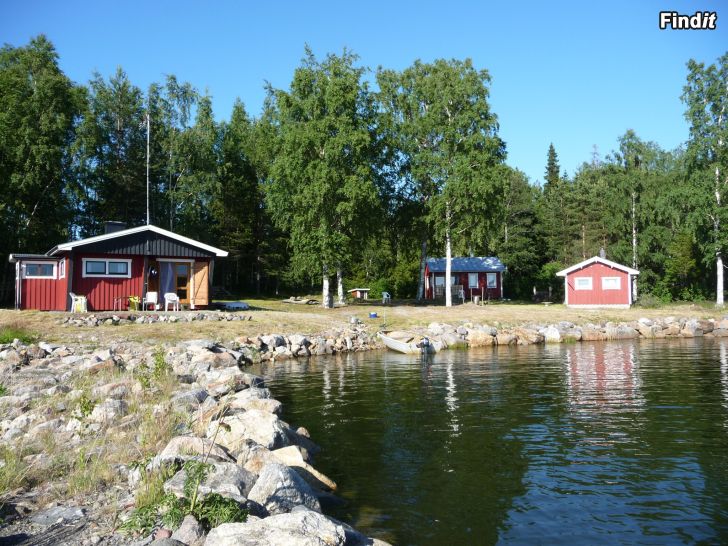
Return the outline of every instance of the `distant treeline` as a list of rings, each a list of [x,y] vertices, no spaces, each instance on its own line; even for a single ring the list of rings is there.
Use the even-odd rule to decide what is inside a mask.
[[[615,151],[602,158],[596,152],[573,174],[562,173],[554,145],[542,151],[545,163],[544,184],[535,186],[522,172],[505,164],[507,148],[499,136],[499,122],[489,103],[490,76],[467,60],[418,61],[403,71],[378,69],[372,90],[355,55],[348,51],[318,59],[307,48],[287,90],[269,88],[261,114],[253,118],[238,100],[228,121],[215,122],[210,97],[172,76],[143,90],[133,84],[121,68],[108,80],[95,73],[87,84],[73,83],[58,67],[58,56],[49,40],[41,35],[22,47],[6,46],[0,50],[0,255],[3,287],[12,289],[13,270],[6,265],[9,252],[44,252],[58,242],[102,233],[104,220],[124,221],[129,227],[146,223],[147,118],[150,124],[150,206],[152,223],[230,251],[230,258],[217,265],[216,283],[241,294],[318,292],[324,279],[341,279],[344,286],[364,285],[402,298],[420,295],[422,256],[444,256],[449,245],[453,255],[497,255],[509,267],[504,287],[508,298],[530,298],[533,289],[563,288],[554,272],[605,249],[608,258],[639,269],[640,294],[666,299],[722,298],[723,253],[728,247],[728,53],[711,66],[689,60],[684,89],[666,90],[682,96],[691,136],[682,148],[669,152],[629,131],[615,141]]]

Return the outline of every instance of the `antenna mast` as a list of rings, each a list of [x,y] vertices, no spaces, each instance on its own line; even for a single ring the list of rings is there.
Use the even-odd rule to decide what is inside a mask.
[[[149,185],[150,163],[150,126],[149,103],[148,99],[148,106],[146,114],[147,138],[146,163],[146,224],[149,225],[150,223],[149,192]]]

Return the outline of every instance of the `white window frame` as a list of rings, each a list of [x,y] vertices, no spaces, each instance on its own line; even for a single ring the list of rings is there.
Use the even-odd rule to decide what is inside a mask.
[[[601,286],[602,290],[621,290],[621,277],[601,277]],[[604,281],[616,281],[616,286],[608,287]]]
[[[131,278],[131,269],[132,259],[127,259],[119,258],[121,259],[107,258],[82,258],[82,278]],[[107,273],[109,268],[109,262],[127,262],[127,274],[111,274]],[[86,268],[86,262],[105,262],[105,273],[87,273]]]
[[[487,273],[486,276],[486,288],[491,289],[497,289],[498,285],[497,284],[497,273]]]
[[[468,287],[472,289],[473,288],[479,288],[479,274],[477,273],[468,273]],[[473,278],[475,279],[475,283],[473,285]]]
[[[581,291],[589,291],[593,290],[593,277],[574,277],[574,290]],[[580,281],[587,281],[588,286],[580,286]]]
[[[439,287],[440,286],[444,287],[445,285],[445,279],[444,275],[442,276],[435,276],[435,287]]]
[[[22,279],[57,279],[57,261],[32,260],[27,261],[22,261]],[[53,269],[53,273],[50,275],[28,275],[26,267],[28,265],[52,265]]]
[[[58,263],[58,278],[61,279],[65,278],[66,274],[66,267],[65,263],[66,261],[65,259],[61,259]]]

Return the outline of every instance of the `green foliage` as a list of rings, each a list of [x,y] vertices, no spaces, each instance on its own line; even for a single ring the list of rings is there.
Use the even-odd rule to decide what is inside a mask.
[[[246,520],[248,513],[237,501],[214,493],[199,498],[199,487],[213,466],[198,460],[189,460],[183,466],[186,476],[183,488],[184,497],[179,498],[173,494],[163,494],[162,484],[173,472],[167,469],[150,476],[145,475],[145,482],[151,481],[154,489],[153,494],[146,494],[142,497],[137,496],[137,507],[132,513],[131,517],[122,525],[122,529],[128,532],[137,532],[148,533],[160,519],[166,527],[174,529],[179,526],[186,515],[192,514],[207,531],[223,523],[242,522]]]
[[[86,392],[81,394],[78,403],[78,411],[81,417],[84,418],[88,417],[92,413],[95,406],[95,402],[90,398]]]
[[[8,392],[8,388],[2,383],[0,383],[0,396],[5,396]]]
[[[0,344],[7,344],[11,343],[16,339],[17,339],[26,344],[34,342],[37,338],[35,334],[25,329],[11,326],[0,326]]]
[[[170,365],[166,362],[163,348],[159,347],[153,352],[153,366],[151,371],[151,375],[154,380],[158,382],[162,381],[165,377],[169,376],[171,369]]]

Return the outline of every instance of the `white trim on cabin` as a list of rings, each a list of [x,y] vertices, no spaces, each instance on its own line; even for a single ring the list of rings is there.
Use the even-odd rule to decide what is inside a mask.
[[[468,288],[471,289],[475,288],[479,288],[479,274],[476,272],[472,272],[468,273]],[[473,281],[473,277],[474,279],[474,284]]]
[[[565,276],[572,272],[585,267],[594,263],[600,263],[609,267],[617,269],[626,272],[631,275],[639,275],[639,271],[598,256],[595,256],[556,273],[556,276]]]
[[[64,279],[66,275],[66,258],[59,260],[58,265],[58,278],[60,279]]]
[[[593,290],[593,277],[574,277],[574,291],[589,291]]]
[[[212,253],[219,257],[224,257],[228,256],[228,252],[158,227],[153,225],[146,225],[114,232],[76,241],[60,244],[53,250],[53,254],[63,251],[68,251],[80,246],[108,240],[146,231],[150,231],[159,234]]]
[[[497,273],[493,272],[487,272],[486,275],[486,288],[489,289],[494,289],[498,287],[497,280]],[[493,282],[491,284],[491,278]]]
[[[603,291],[612,290],[621,290],[621,277],[601,277],[601,288]],[[612,286],[608,285],[612,284]]]
[[[131,269],[132,259],[112,258],[82,258],[82,278],[132,278]],[[113,273],[108,273],[110,263],[125,263],[127,267],[127,271],[125,274]],[[104,272],[87,272],[87,263],[94,262],[104,263]]]

